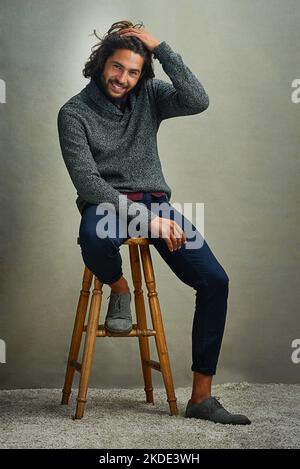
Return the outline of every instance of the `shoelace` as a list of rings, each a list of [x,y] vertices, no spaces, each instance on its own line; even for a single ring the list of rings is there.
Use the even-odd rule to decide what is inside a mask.
[[[116,306],[116,304],[119,308],[120,310],[120,302],[121,296],[117,296],[114,306]],[[107,298],[107,299],[111,297],[111,296],[110,294]]]
[[[121,299],[121,295],[118,295],[116,298],[114,306],[115,307],[117,306],[120,313],[121,307],[120,303]],[[107,299],[111,297],[112,295],[110,294],[107,298]],[[122,319],[124,318],[122,317],[121,317]],[[131,293],[130,296],[131,298]]]
[[[223,407],[219,401],[218,402],[219,397],[217,396],[211,396],[214,401],[216,407],[220,408],[224,408]]]

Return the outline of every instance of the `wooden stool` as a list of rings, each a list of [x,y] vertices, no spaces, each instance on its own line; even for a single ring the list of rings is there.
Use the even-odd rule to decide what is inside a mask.
[[[151,369],[157,370],[162,373],[171,415],[178,415],[178,412],[170,364],[158,296],[156,290],[155,279],[149,245],[149,239],[143,238],[130,238],[122,244],[129,245],[131,271],[134,288],[135,307],[137,322],[129,333],[110,333],[102,323],[99,326],[103,284],[94,276],[94,287],[91,300],[87,325],[84,326],[93,277],[93,273],[85,266],[80,294],[71,342],[62,399],[62,404],[68,404],[72,386],[75,370],[80,373],[80,379],[75,419],[83,418],[85,407],[89,381],[95,346],[96,337],[138,337],[140,353],[146,396],[146,402],[154,404]],[[148,292],[148,297],[153,329],[147,329],[146,311],[142,286],[142,280],[139,251],[141,256],[145,281]],[[158,355],[159,363],[150,359],[149,336],[154,336]],[[82,359],[82,363],[77,362],[82,336],[85,331],[86,335]],[[76,242],[80,244],[79,237]]]

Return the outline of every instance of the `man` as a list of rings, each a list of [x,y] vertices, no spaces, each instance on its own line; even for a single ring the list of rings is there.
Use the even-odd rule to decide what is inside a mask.
[[[196,290],[196,305],[192,331],[193,387],[191,398],[187,405],[185,416],[232,424],[250,424],[250,420],[242,415],[229,413],[211,393],[212,379],[215,374],[225,325],[229,278],[205,241],[196,249],[187,249],[187,228],[195,231],[194,225],[182,215],[179,224],[173,218],[179,214],[170,204],[171,190],[164,178],[157,148],[157,131],[162,120],[178,116],[199,114],[208,108],[209,99],[201,83],[183,62],[181,57],[164,41],[160,41],[144,28],[126,21],[113,24],[98,48],[93,51],[83,71],[84,76],[91,78],[89,84],[78,94],[69,99],[61,108],[58,115],[58,126],[61,149],[65,163],[78,194],[76,202],[82,216],[79,230],[83,261],[101,282],[111,285],[111,293],[105,323],[108,330],[115,332],[130,331],[132,327],[131,296],[127,282],[122,273],[122,261],[119,251],[120,246],[129,236],[118,232],[105,237],[98,236],[97,230],[103,214],[96,210],[100,203],[109,203],[116,211],[108,210],[109,216],[114,216],[124,229],[134,219],[130,209],[137,204],[145,210],[141,212],[140,225],[146,226],[152,243],[179,279]],[[160,62],[173,84],[153,78],[152,55]],[[165,209],[157,214],[152,208],[154,202],[163,203]],[[122,197],[126,200],[126,217],[122,216],[119,203]]]

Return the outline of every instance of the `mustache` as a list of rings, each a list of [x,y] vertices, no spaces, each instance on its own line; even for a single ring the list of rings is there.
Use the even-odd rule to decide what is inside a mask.
[[[115,84],[123,89],[127,89],[125,87],[121,85],[117,82],[112,82],[110,83]]]

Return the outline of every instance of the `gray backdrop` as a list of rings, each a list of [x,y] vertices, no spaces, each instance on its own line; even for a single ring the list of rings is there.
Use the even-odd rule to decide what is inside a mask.
[[[159,133],[159,149],[165,177],[173,191],[171,201],[205,203],[205,238],[230,278],[227,324],[215,383],[247,381],[298,383],[300,365],[292,361],[292,340],[300,338],[299,315],[299,129],[300,104],[292,100],[292,82],[299,77],[300,5],[298,0],[220,0],[150,1],[59,0],[1,0],[2,46],[0,77],[6,83],[6,102],[0,104],[1,120],[1,257],[2,265],[0,338],[6,342],[6,364],[0,364],[1,388],[62,387],[75,310],[81,285],[83,264],[76,240],[80,218],[75,202],[76,194],[60,153],[56,124],[57,113],[62,104],[88,84],[80,73],[96,39],[91,34],[94,28],[102,35],[117,20],[143,21],[146,28],[160,40],[166,40],[202,82],[210,98],[210,108],[201,115],[171,119],[162,123]],[[195,297],[195,291],[181,282],[153,249],[153,256],[174,378],[175,387],[191,384],[191,334]],[[137,339],[98,339],[91,384],[103,387],[143,386]],[[125,276],[129,279],[128,247],[122,246]],[[156,77],[170,81],[159,62],[155,60]],[[108,303],[109,287],[105,285],[102,320]],[[153,371],[155,385],[162,386],[162,376]]]

